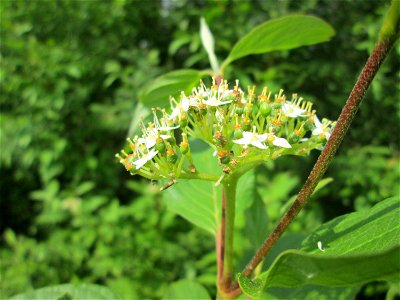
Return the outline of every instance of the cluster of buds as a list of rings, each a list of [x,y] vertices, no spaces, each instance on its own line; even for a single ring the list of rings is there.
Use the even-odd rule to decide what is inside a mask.
[[[237,80],[235,85],[231,90],[226,80],[217,85],[213,79],[212,86],[208,89],[202,81],[199,87],[193,89],[192,94],[188,96],[182,93],[179,100],[170,98],[171,111],[159,108],[153,109],[153,121],[146,125],[141,121],[142,137],[137,136],[132,139],[128,138],[128,147],[116,155],[120,161],[131,174],[138,174],[150,179],[159,179],[168,178],[174,181],[180,177],[189,178],[188,174],[196,174],[196,169],[191,154],[190,140],[195,139],[201,139],[212,147],[224,174],[230,174],[243,172],[264,161],[273,160],[283,155],[307,155],[312,149],[321,149],[329,138],[335,123],[326,119],[320,120],[312,108],[313,104],[294,93],[289,101],[283,93],[283,89],[274,95],[265,86],[258,96],[255,91],[255,87],[249,87],[247,94],[242,91]]]

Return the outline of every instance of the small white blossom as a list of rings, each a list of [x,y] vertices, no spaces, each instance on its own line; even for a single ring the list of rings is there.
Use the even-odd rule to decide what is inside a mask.
[[[325,136],[327,140],[330,138],[331,134],[331,128],[329,127],[330,123],[329,121],[323,122],[321,123],[317,116],[314,116],[314,124],[316,128],[312,131],[312,135],[321,135],[321,134],[325,135]]]
[[[147,135],[138,139],[138,142],[144,144],[148,150],[155,146],[158,137],[160,137],[164,140],[166,140],[172,138],[170,135],[166,135],[162,134],[159,135],[158,130],[160,130],[160,128],[156,129],[157,128],[152,128],[146,132]]]
[[[264,144],[263,143],[266,139],[268,135],[269,134],[258,134],[254,132],[250,132],[244,131],[243,134],[243,138],[237,140],[233,140],[234,143],[238,144],[243,145],[244,148],[247,148],[249,144],[250,145],[254,146],[260,149],[267,149],[268,147]]]
[[[148,153],[143,155],[142,157],[137,160],[133,162],[132,162],[136,167],[136,169],[139,169],[143,166],[149,161],[153,159],[153,157],[157,155],[158,153],[158,151],[154,149],[151,149]]]
[[[267,134],[267,140],[271,142],[272,142],[273,145],[284,148],[292,148],[292,147],[288,141],[284,138],[280,138],[271,133],[269,134]]]
[[[187,112],[190,108],[191,107],[198,107],[200,103],[199,100],[194,97],[186,97],[186,96],[182,98],[181,102],[181,106],[183,110],[183,111]]]
[[[303,114],[307,111],[305,110],[300,108],[300,107],[293,103],[288,101],[284,103],[282,107],[282,111],[285,112],[283,113],[289,117],[294,118],[306,116],[308,114]]]

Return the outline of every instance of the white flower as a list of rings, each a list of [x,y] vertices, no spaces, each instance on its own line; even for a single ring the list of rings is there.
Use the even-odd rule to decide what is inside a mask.
[[[237,144],[244,145],[243,147],[246,148],[250,145],[254,146],[261,149],[267,149],[268,147],[262,143],[267,139],[268,134],[258,134],[254,132],[250,132],[244,131],[243,134],[243,138],[236,140],[232,141]]]
[[[154,128],[149,130],[145,133],[148,134],[144,137],[139,138],[138,141],[139,142],[145,145],[147,149],[150,149],[155,146],[158,137],[160,137],[164,140],[172,138],[170,135],[166,135],[162,134],[159,135],[158,130],[162,130],[159,128]]]
[[[186,112],[188,111],[190,107],[198,107],[199,103],[200,103],[199,100],[194,97],[188,97],[184,96],[182,99],[180,104],[182,109]]]
[[[148,153],[143,155],[142,157],[137,160],[133,162],[132,162],[136,167],[136,169],[140,169],[143,166],[149,161],[153,159],[153,157],[157,155],[158,153],[158,151],[153,149],[148,152]]]
[[[226,101],[222,101],[218,99],[214,96],[211,97],[207,100],[203,101],[203,103],[209,106],[214,106],[214,107],[223,105],[228,104],[232,102],[232,100]]]
[[[270,143],[271,141],[273,145],[284,148],[292,148],[292,147],[288,141],[284,138],[280,138],[271,133],[267,135],[267,139]]]
[[[294,118],[300,117],[307,116],[307,114],[303,114],[307,111],[305,110],[300,108],[300,107],[293,103],[288,101],[284,103],[282,107],[282,111],[285,112],[283,113],[289,117]]]
[[[331,122],[327,120],[325,122],[324,119],[322,124],[316,115],[315,117],[314,115],[314,124],[316,128],[312,131],[312,135],[321,135],[321,134],[325,135],[325,136],[327,140],[330,138],[331,134],[331,129],[329,126]]]
[[[189,107],[198,107],[200,103],[199,100],[192,96],[188,97],[187,97],[183,95],[182,96],[181,102],[176,104],[176,105],[173,109],[169,117],[170,120],[172,120],[181,115],[181,111],[186,112],[191,108]]]

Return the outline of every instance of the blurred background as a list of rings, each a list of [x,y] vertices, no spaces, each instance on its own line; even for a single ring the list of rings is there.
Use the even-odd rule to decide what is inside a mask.
[[[215,37],[217,54],[222,62],[236,41],[261,22],[294,13],[312,14],[320,17],[333,26],[337,33],[330,42],[294,50],[247,57],[239,60],[226,70],[228,80],[240,79],[244,88],[248,84],[267,85],[276,91],[283,87],[288,95],[295,92],[314,101],[318,114],[335,120],[372,48],[389,1],[333,1],[329,0],[285,1],[224,1],[190,0],[134,1],[123,0],[107,1],[16,1],[2,0],[0,4],[1,32],[0,56],[1,118],[1,199],[0,210],[1,298],[44,286],[70,282],[96,283],[107,286],[126,299],[162,297],[171,282],[184,278],[193,279],[202,284],[215,296],[215,269],[214,238],[166,209],[166,198],[155,185],[141,178],[130,176],[113,157],[124,144],[138,103],[138,93],[142,86],[160,74],[180,68],[209,68],[206,51],[202,48],[199,33],[199,18],[204,16]],[[400,51],[398,43],[378,73],[338,154],[326,175],[334,180],[321,190],[293,225],[280,247],[289,248],[324,222],[344,213],[365,209],[390,196],[399,194],[399,89]],[[286,158],[260,168],[257,177],[261,199],[266,208],[264,235],[276,223],[287,200],[299,190],[318,155],[317,151],[305,158]],[[245,225],[238,232],[236,246],[238,257],[247,258],[263,239],[248,242]],[[357,298],[379,299],[387,288],[385,284],[373,283],[361,288]],[[237,259],[238,268],[245,263]]]

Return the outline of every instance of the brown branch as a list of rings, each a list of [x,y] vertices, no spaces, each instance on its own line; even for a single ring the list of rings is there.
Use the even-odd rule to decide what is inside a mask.
[[[336,125],[330,138],[319,157],[304,185],[300,191],[295,201],[282,218],[273,231],[265,241],[251,260],[243,270],[242,273],[245,276],[250,276],[253,271],[263,259],[286,229],[306,204],[315,188],[327,169],[342,141],[354,117],[367,90],[379,68],[394,44],[395,39],[387,39],[377,43],[374,49],[362,71],[340,115]],[[238,283],[232,284],[231,293],[240,290]]]

